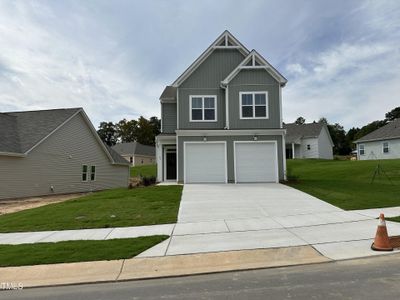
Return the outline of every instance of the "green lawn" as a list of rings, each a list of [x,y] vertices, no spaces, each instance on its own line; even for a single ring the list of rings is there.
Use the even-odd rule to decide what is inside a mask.
[[[153,186],[133,189],[117,189],[98,192],[73,200],[18,212],[0,216],[0,232],[42,231],[49,230],[120,227],[172,223],[176,223],[181,196],[182,186]]]
[[[156,176],[157,170],[157,165],[142,165],[144,166],[139,166],[131,167],[130,173],[131,175],[131,177],[136,177],[140,176],[145,177]]]
[[[123,239],[117,239],[97,241],[92,241],[88,240],[82,241],[72,241],[52,243],[20,244],[22,245],[0,245],[0,267],[46,264],[77,262],[107,260],[127,259],[135,256],[147,249],[165,240],[169,236],[150,236],[146,237]]]
[[[287,184],[293,187],[317,197],[334,205],[347,210],[385,207],[400,206],[400,160],[383,160],[379,162],[382,168],[391,179],[392,183],[382,174],[378,175],[371,185],[371,180],[379,161],[364,161],[310,160],[287,160],[288,174],[298,177],[298,182],[294,182]]]

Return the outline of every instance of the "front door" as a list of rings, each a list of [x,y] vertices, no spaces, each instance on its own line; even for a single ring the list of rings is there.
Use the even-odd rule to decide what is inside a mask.
[[[166,178],[164,179],[169,180],[176,180],[177,175],[176,162],[176,150],[172,149],[168,149],[167,151],[166,149]]]

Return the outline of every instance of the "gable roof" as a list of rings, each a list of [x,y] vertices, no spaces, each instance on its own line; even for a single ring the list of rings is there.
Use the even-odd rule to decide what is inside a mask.
[[[176,98],[177,88],[172,86],[166,86],[159,99],[160,101],[165,102],[172,102],[172,103],[176,102]]]
[[[281,74],[264,58],[255,50],[253,49],[235,69],[220,83],[225,86],[242,70],[245,69],[263,69],[265,70],[283,86],[287,83],[287,79]]]
[[[390,122],[386,125],[370,133],[355,141],[354,143],[357,143],[371,141],[375,141],[380,140],[400,138],[400,118],[399,118]]]
[[[198,58],[173,82],[172,86],[177,87],[192,74],[211,53],[216,49],[236,49],[242,53],[245,57],[249,54],[249,50],[234,37],[229,31],[225,30]]]
[[[155,156],[155,148],[154,146],[144,145],[137,142],[131,142],[127,143],[120,143],[113,146],[112,149],[122,155],[138,155],[151,156]]]
[[[31,111],[10,112],[0,113],[0,155],[20,156],[24,156],[28,155],[30,151],[40,144],[75,116],[81,113],[86,123],[104,151],[105,151],[111,162],[117,164],[126,163],[126,161],[112,154],[101,140],[89,119],[82,108],[70,108],[66,109],[58,109]]]
[[[286,138],[285,136],[286,143],[293,143],[297,142],[302,138],[312,138],[317,137],[320,135],[321,131],[324,126],[326,127],[327,126],[323,123],[317,122],[319,123],[312,123],[300,124],[292,123],[284,124],[283,126],[286,130]],[[331,136],[328,133],[329,137]]]

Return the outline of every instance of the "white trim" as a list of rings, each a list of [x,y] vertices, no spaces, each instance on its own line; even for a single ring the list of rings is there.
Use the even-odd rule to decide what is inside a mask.
[[[193,63],[173,82],[172,86],[178,87],[201,65],[214,50],[219,48],[218,43],[220,43],[223,38],[227,37],[233,42],[233,46],[221,46],[225,49],[236,49],[240,51],[244,56],[248,55],[250,53],[248,49],[241,44],[229,31],[225,30]]]
[[[176,182],[179,182],[179,140],[177,135],[176,138],[176,153],[177,157],[176,162],[176,169],[177,167],[176,174]]]
[[[228,171],[227,152],[227,142],[225,141],[185,141],[184,143],[183,141],[184,155],[184,173],[183,180],[184,178],[184,183],[187,183],[186,174],[187,176],[187,163],[186,158],[187,160],[186,151],[186,145],[189,144],[224,144],[225,152],[224,150],[225,160],[225,183],[228,183]],[[208,182],[203,182],[206,183]]]
[[[279,103],[280,119],[280,128],[283,128],[283,118],[282,101],[282,88],[280,85],[278,90],[279,98]]]
[[[286,133],[286,129],[247,129],[245,130],[176,130],[176,134],[180,136],[232,136],[253,135],[251,136],[258,135],[282,135]]]
[[[358,150],[359,150],[358,153],[359,156],[365,156],[365,144],[359,144],[358,147],[359,145]],[[363,148],[363,152],[361,155],[361,145]]]
[[[28,155],[20,153],[6,152],[0,152],[0,156],[5,156],[20,157],[25,157]]]
[[[236,77],[237,74],[243,69],[265,69],[274,79],[278,81],[281,86],[285,86],[286,82],[287,84],[287,79],[280,74],[271,64],[256,51],[252,50],[244,60],[220,83],[223,85],[228,85],[231,80]],[[256,59],[261,62],[260,66],[255,65],[255,61]],[[246,65],[251,59],[252,61],[252,65],[250,66],[246,66]]]
[[[287,178],[287,172],[286,155],[286,148],[285,139],[285,135],[282,135],[282,152],[283,168],[283,178],[286,182]]]
[[[189,109],[190,119],[189,117],[190,122],[216,122],[218,121],[217,114],[218,110],[217,109],[218,104],[217,101],[217,95],[190,95],[189,98]],[[201,106],[202,114],[202,120],[193,120],[192,117],[192,99],[194,98],[201,98],[202,100],[202,108]],[[205,98],[213,98],[214,100],[214,119],[212,120],[205,120],[205,111],[206,109],[210,109],[211,111],[211,108],[205,108],[204,105]],[[201,109],[199,108],[194,108],[197,109]]]
[[[269,106],[268,91],[242,91],[240,92],[239,93],[239,109],[240,119],[243,120],[265,119],[269,119]],[[245,94],[251,94],[252,96],[253,117],[243,117],[242,114],[242,95]],[[264,117],[255,117],[255,107],[258,106],[265,106],[263,105],[256,105],[255,102],[255,95],[258,94],[265,94],[266,104],[265,103],[266,111],[266,116]],[[251,106],[249,105],[244,105],[247,106]]]
[[[163,123],[164,116],[163,115],[163,103],[160,103],[161,107],[160,109],[161,117],[160,124],[161,122],[161,132],[164,132]]]
[[[295,143],[290,144],[292,145],[292,159],[295,159]]]
[[[229,88],[228,85],[225,89],[225,107],[226,111],[225,113],[226,125],[226,129],[228,129],[230,128],[229,117]]]
[[[275,141],[234,141],[233,149],[234,159],[234,172],[235,184],[237,184],[237,172],[236,168],[237,164],[236,159],[236,144],[242,143],[240,144],[249,143],[266,143],[264,144],[270,143],[274,144],[275,148],[275,158],[276,156],[275,163],[275,176],[276,174],[275,182],[278,183],[279,183],[279,176],[278,157],[278,146],[277,141],[273,140]]]
[[[174,182],[178,180],[178,175],[177,177],[174,181],[174,179],[167,179],[167,171],[166,173],[167,168],[166,155],[168,151],[169,150],[175,150],[176,158],[177,159],[178,159],[177,152],[177,146],[174,146],[170,145],[172,146],[167,146],[163,147],[163,177],[162,181],[165,182]],[[176,173],[177,175],[179,174],[177,173]],[[170,151],[172,152],[174,151]],[[177,166],[176,167],[177,169]]]
[[[177,108],[177,129],[179,129],[179,89],[178,87],[176,91],[177,95],[176,93]]]

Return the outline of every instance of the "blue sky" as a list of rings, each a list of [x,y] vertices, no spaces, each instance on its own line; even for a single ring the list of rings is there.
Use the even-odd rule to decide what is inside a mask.
[[[83,106],[96,127],[103,120],[117,121],[123,118],[159,116],[160,109],[158,99],[165,85],[171,84],[226,28],[250,49],[256,49],[289,80],[283,92],[283,120],[290,123],[302,114],[309,122],[324,116],[331,122],[338,122],[346,127],[361,126],[371,121],[384,118],[385,113],[400,104],[400,1],[256,1],[216,0],[194,1],[189,0],[147,1],[10,1],[0,0],[0,111],[8,111]]]

